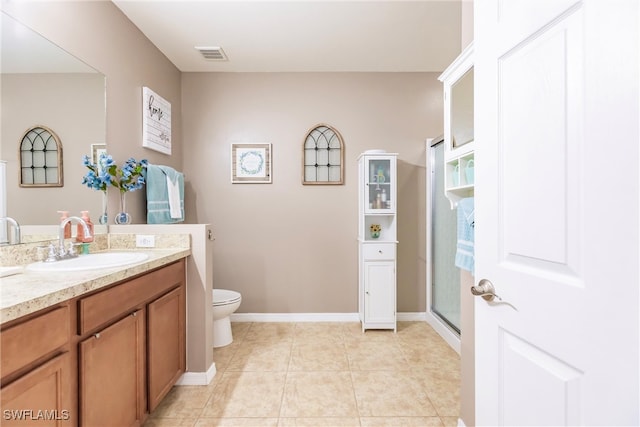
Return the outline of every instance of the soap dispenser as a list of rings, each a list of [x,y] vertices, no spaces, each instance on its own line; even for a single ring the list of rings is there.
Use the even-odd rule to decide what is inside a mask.
[[[94,225],[91,221],[89,215],[89,211],[81,211],[81,217],[84,221],[89,229],[90,235],[85,237],[84,230],[82,224],[77,224],[77,233],[76,240],[77,242],[88,243],[93,242],[94,238]]]
[[[64,228],[64,238],[66,239],[71,238],[71,223],[69,222],[68,221]],[[67,211],[56,211],[61,214],[60,223],[62,223],[66,218],[67,220],[68,216],[69,212]]]

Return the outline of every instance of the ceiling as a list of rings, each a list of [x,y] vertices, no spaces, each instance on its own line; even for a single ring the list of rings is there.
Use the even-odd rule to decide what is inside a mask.
[[[461,16],[460,0],[369,1],[365,0],[346,1],[332,0],[321,1],[303,0],[276,1],[218,0],[111,0],[178,69],[184,72],[436,72],[444,70],[460,52]],[[227,61],[205,60],[195,46],[222,47],[227,57]]]
[[[20,23],[2,11],[0,23],[0,73],[97,73],[95,70],[32,30]]]

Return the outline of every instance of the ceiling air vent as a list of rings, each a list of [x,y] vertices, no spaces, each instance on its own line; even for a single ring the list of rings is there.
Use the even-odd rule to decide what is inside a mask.
[[[215,61],[227,61],[228,59],[226,55],[221,47],[213,46],[197,46],[194,48],[199,51],[206,60]]]

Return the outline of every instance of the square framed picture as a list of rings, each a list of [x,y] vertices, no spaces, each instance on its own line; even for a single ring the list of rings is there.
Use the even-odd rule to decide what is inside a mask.
[[[271,164],[271,144],[267,143],[231,143],[231,179],[232,183],[272,183]]]

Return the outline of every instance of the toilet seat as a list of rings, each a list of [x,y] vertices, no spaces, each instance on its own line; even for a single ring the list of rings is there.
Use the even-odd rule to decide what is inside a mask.
[[[229,290],[221,289],[213,289],[213,306],[227,305],[235,303],[241,299],[241,294],[237,292]]]

